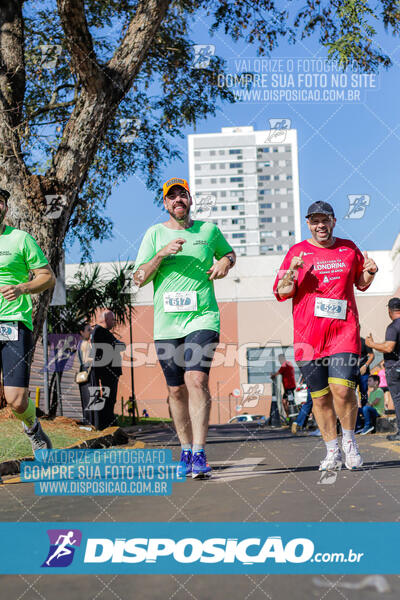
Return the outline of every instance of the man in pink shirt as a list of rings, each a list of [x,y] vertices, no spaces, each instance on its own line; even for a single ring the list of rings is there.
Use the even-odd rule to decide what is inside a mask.
[[[332,205],[318,200],[309,207],[306,217],[311,237],[291,247],[284,259],[274,285],[275,296],[280,302],[292,297],[293,310],[295,359],[298,364],[313,399],[313,412],[327,448],[326,458],[321,462],[320,470],[340,469],[342,465],[342,454],[339,448],[336,429],[336,418],[340,419],[343,434],[342,445],[346,467],[350,469],[360,468],[363,462],[358,449],[354,433],[357,410],[355,390],[359,369],[358,364],[361,346],[358,313],[354,295],[354,286],[363,291],[369,287],[378,269],[374,261],[360,251],[352,241],[333,237],[336,221]]]

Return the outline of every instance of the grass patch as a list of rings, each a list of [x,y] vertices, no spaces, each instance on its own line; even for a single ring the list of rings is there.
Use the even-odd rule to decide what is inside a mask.
[[[21,422],[14,418],[0,420],[0,462],[26,457],[33,456],[32,448],[28,437],[24,434]],[[69,422],[66,419],[63,418],[52,421],[41,420],[43,428],[49,436],[52,442],[54,448],[64,448],[87,439],[101,435],[100,432],[81,430],[73,421]]]
[[[141,418],[138,420],[136,420],[136,425],[145,426],[160,425],[164,423],[168,423],[166,424],[172,423],[172,419],[168,418],[155,418],[149,417],[151,418]],[[128,416],[124,416],[118,415],[118,426],[125,427],[132,426],[132,418]]]

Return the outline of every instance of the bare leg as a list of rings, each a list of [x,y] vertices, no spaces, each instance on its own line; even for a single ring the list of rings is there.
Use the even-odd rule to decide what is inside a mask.
[[[313,414],[324,441],[327,442],[337,438],[336,421],[336,415],[333,404],[333,400],[331,392],[320,397],[313,397]]]
[[[282,397],[282,404],[287,417],[289,417],[289,404],[287,399]]]
[[[192,445],[193,440],[192,427],[189,413],[188,402],[188,391],[186,385],[183,384],[179,386],[168,386],[169,396],[169,401],[170,409],[180,443],[186,445],[188,444]]]
[[[335,410],[343,429],[354,431],[357,417],[357,398],[354,390],[344,385],[330,383],[330,388],[333,395]]]
[[[8,405],[16,412],[20,414],[24,413],[28,406],[28,388],[9,386],[4,386],[4,394]]]
[[[185,380],[189,395],[189,410],[193,434],[193,444],[204,446],[206,440],[208,429],[211,405],[211,399],[208,387],[208,375],[200,371],[187,371],[185,374]]]

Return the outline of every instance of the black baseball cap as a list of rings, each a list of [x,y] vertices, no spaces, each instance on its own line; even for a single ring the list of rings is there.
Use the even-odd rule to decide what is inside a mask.
[[[400,310],[400,298],[396,297],[392,298],[391,298],[388,303],[388,308],[392,310]]]
[[[323,214],[328,215],[333,217],[335,216],[334,211],[332,207],[329,203],[322,201],[318,201],[313,203],[309,206],[306,216],[306,218],[308,218],[313,214]]]

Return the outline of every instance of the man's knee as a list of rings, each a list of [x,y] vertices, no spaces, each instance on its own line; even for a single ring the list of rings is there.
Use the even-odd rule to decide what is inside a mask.
[[[339,400],[345,402],[352,401],[356,401],[355,390],[351,387],[345,385],[331,384],[332,393],[333,393],[335,400]]]
[[[185,371],[185,381],[188,388],[195,388],[203,390],[208,390],[208,376],[206,373],[199,371]]]
[[[186,391],[186,386],[187,385],[184,384],[177,386],[168,386],[169,398],[174,401],[183,401],[185,400],[187,396]]]

